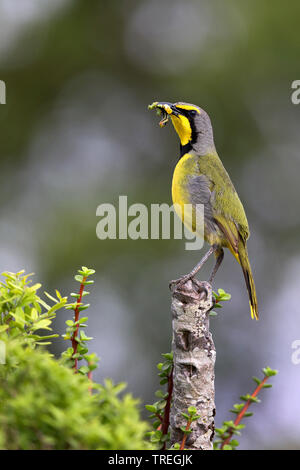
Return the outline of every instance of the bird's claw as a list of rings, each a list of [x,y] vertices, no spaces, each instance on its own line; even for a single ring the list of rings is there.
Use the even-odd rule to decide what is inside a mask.
[[[169,283],[169,287],[171,291],[175,290],[176,289],[181,288],[187,281],[192,280],[192,277],[188,274],[183,276],[178,279],[175,280],[171,280]]]
[[[207,298],[209,294],[208,290],[203,282],[199,281],[198,281],[190,274],[188,274],[183,276],[178,279],[170,281],[169,286],[170,290],[173,292],[181,288],[189,281],[191,281],[191,285],[187,288],[188,290],[189,291],[195,289],[196,291],[200,293],[200,297],[201,299],[205,299]]]

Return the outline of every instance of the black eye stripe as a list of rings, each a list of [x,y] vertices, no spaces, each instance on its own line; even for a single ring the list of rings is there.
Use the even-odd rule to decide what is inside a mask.
[[[179,112],[188,118],[196,115],[197,111],[195,110],[188,110],[178,107]]]

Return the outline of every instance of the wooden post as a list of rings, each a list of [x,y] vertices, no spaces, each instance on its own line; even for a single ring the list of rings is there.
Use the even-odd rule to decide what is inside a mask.
[[[209,331],[209,312],[214,304],[211,285],[206,282],[200,282],[194,279],[187,282],[180,288],[175,287],[172,293],[172,325],[173,333],[172,348],[174,356],[173,393],[170,420],[170,434],[171,444],[182,442],[183,434],[181,427],[185,427],[187,422],[181,413],[187,413],[189,406],[194,406],[200,416],[199,420],[193,422],[191,426],[192,433],[188,434],[185,445],[185,449],[198,450],[212,450],[213,446],[215,406],[214,371],[216,353],[211,333]]]

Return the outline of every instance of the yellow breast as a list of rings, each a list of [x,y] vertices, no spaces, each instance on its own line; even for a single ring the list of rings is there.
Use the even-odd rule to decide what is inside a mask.
[[[189,154],[185,154],[179,161],[176,166],[174,171],[172,183],[172,198],[175,210],[178,215],[190,231],[194,233],[193,224],[194,218],[193,211],[191,203],[190,196],[188,189],[188,178],[194,171],[195,165],[195,161],[194,156]]]

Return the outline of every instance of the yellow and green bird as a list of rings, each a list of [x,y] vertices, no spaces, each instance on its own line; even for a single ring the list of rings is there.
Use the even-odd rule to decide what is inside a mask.
[[[224,257],[223,247],[228,248],[242,267],[249,296],[249,300],[252,318],[258,319],[258,312],[256,291],[248,255],[246,243],[250,233],[247,220],[243,206],[226,170],[223,165],[218,155],[215,147],[211,122],[207,113],[197,105],[181,102],[173,103],[165,102],[155,102],[148,107],[152,109],[157,108],[163,117],[160,122],[161,127],[165,125],[170,118],[180,140],[180,158],[174,170],[172,185],[172,195],[174,206],[181,208],[188,206],[195,208],[201,203],[204,207],[204,239],[212,246],[207,253],[190,273],[175,281],[181,285],[189,279],[193,278],[213,252],[216,258],[216,262],[209,281],[212,281]],[[184,210],[177,211],[189,229],[197,232],[192,217],[182,216]]]

